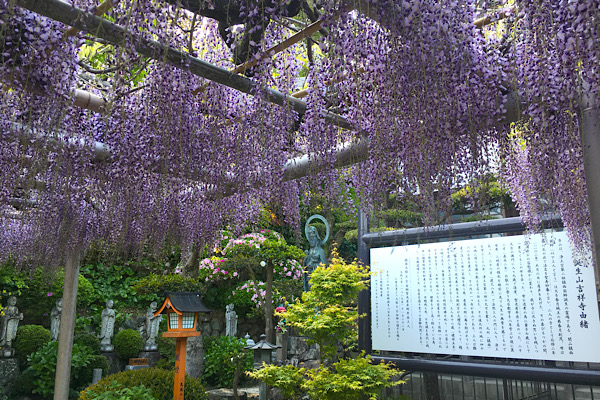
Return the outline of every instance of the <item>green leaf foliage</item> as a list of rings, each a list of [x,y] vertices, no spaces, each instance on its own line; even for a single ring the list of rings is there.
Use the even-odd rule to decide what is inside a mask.
[[[92,400],[135,400],[139,399],[150,400],[158,400],[153,395],[151,390],[144,385],[129,387],[124,387],[115,381],[114,380],[110,387],[107,391],[97,394],[91,392],[89,398]]]
[[[28,356],[29,366],[26,372],[33,377],[32,382],[34,387],[32,392],[39,395],[44,399],[49,399],[53,397],[54,391],[56,364],[57,366],[57,356],[58,342],[48,342],[40,350]],[[73,347],[71,361],[71,384],[70,388],[73,393],[82,389],[81,385],[82,383],[80,378],[85,371],[85,367],[89,365],[95,356],[90,348],[86,346],[82,346],[75,343]]]
[[[132,287],[138,282],[140,277],[131,267],[113,264],[105,264],[101,263],[87,263],[81,267],[80,273],[89,278],[97,295],[97,303],[102,309],[108,300],[113,300],[116,305],[133,308],[138,307],[140,302],[150,302],[155,299],[142,295],[138,296],[133,292]]]
[[[231,387],[233,382],[235,370],[239,367],[242,374],[253,369],[253,357],[252,352],[244,349],[246,345],[246,340],[227,336],[215,336],[205,338],[204,342],[205,354],[203,369],[202,379],[205,384],[218,387]]]
[[[292,400],[296,399],[307,393],[311,399],[326,400],[359,400],[364,398],[376,399],[384,388],[404,383],[403,381],[392,381],[393,377],[397,376],[400,372],[393,369],[392,364],[373,364],[370,357],[362,354],[355,359],[343,359],[329,367],[322,366],[314,370],[307,370],[290,365],[282,366],[268,365],[264,364],[261,369],[246,373],[251,377],[262,380],[268,385],[280,389],[285,399]]]
[[[267,385],[276,387],[280,389],[285,399],[293,400],[297,398],[302,389],[305,379],[304,374],[306,369],[295,367],[290,365],[280,366],[263,364],[262,368],[247,373],[248,376],[263,381]]]
[[[287,310],[280,314],[287,324],[295,327],[302,334],[308,336],[309,342],[318,343],[321,347],[322,358],[336,357],[336,344],[332,338],[347,342],[356,337],[357,297],[359,292],[367,288],[370,274],[367,268],[360,267],[356,262],[348,264],[334,252],[332,261],[329,267],[318,267],[311,275],[311,290],[303,294],[302,300],[288,305]],[[279,388],[286,399],[296,399],[305,394],[316,400],[345,400],[376,399],[384,388],[402,383],[397,381],[392,382],[391,378],[399,374],[390,364],[372,364],[370,357],[362,354],[355,359],[343,359],[326,368],[322,365],[316,370],[305,370],[289,365],[285,366],[263,365],[262,369],[248,373],[252,377],[263,380],[266,384]]]
[[[21,290],[21,296],[19,296],[17,305],[24,314],[25,319],[23,323],[41,325],[49,322],[50,317],[48,315],[58,299],[62,298],[64,282],[64,271],[60,270],[56,272],[44,271],[42,267],[31,273],[20,273],[27,283],[27,287]],[[88,306],[96,300],[96,293],[93,286],[90,281],[80,274],[78,279],[77,305],[79,310]]]
[[[24,274],[19,274],[11,263],[7,261],[4,265],[0,266],[0,314],[2,311],[2,306],[11,295],[19,296],[23,290],[28,287]]]
[[[203,286],[203,285],[194,279],[181,276],[177,274],[165,275],[149,274],[138,281],[132,288],[133,292],[138,295],[149,295],[148,300],[157,301],[162,301],[164,298],[164,292],[169,291],[196,292],[200,292]]]
[[[77,298],[77,306],[83,308],[87,307],[96,300],[96,291],[93,285],[86,277],[79,273],[78,279]],[[60,269],[56,274],[54,278],[52,287],[53,297],[55,300],[63,297],[64,277],[64,270]]]
[[[95,335],[88,333],[79,333],[74,336],[73,342],[80,345],[89,347],[95,354],[100,354],[100,350],[101,344],[99,339]]]
[[[315,370],[311,370],[307,372],[309,378],[304,382],[303,387],[312,399],[327,400],[359,400],[364,398],[377,399],[383,389],[404,382],[391,382],[391,378],[399,373],[393,369],[390,364],[373,364],[368,356],[361,355],[355,359],[344,359],[334,364],[329,368],[322,366]]]
[[[288,325],[295,327],[301,334],[308,337],[310,343],[318,343],[321,347],[322,357],[326,358],[335,355],[336,345],[331,338],[337,338],[343,342],[348,343],[356,338],[355,324],[358,318],[357,303],[357,297],[359,292],[367,288],[368,284],[369,271],[365,268],[361,267],[355,262],[348,264],[335,253],[331,263],[328,267],[318,267],[311,275],[311,290],[302,294],[302,299],[288,305],[287,310],[282,315]]]
[[[173,400],[174,378],[174,372],[156,368],[149,368],[147,369],[125,371],[105,377],[95,384],[91,385],[80,393],[79,400],[88,400],[97,399],[100,394],[109,391],[114,391],[115,383],[124,388],[133,388],[143,385],[151,391],[152,395],[158,400]],[[208,396],[203,386],[199,380],[186,375],[185,382],[184,400],[207,400]],[[146,397],[138,397],[135,399],[146,399]]]

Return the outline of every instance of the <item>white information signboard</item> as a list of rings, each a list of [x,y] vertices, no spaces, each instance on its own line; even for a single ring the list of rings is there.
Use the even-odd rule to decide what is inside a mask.
[[[600,362],[600,323],[592,261],[574,263],[566,233],[560,232],[541,235],[517,236],[371,249],[371,268],[377,274],[372,279],[371,293],[373,349],[380,350],[496,357],[592,362]]]

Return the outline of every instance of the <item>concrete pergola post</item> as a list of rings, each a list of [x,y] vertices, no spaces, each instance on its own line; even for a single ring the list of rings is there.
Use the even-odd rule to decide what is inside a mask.
[[[78,285],[80,249],[67,249],[65,268],[63,298],[63,308],[61,314],[59,335],[58,342],[58,349],[54,393],[54,400],[69,400],[69,395],[70,377],[74,332],[76,313],[76,306]]]

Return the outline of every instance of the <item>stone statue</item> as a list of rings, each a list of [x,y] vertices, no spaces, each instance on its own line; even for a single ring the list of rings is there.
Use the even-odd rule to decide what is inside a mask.
[[[115,311],[113,308],[113,301],[109,299],[106,303],[106,308],[102,311],[101,318],[101,330],[99,335],[101,346],[101,350],[106,352],[113,351],[114,347],[111,343],[111,339],[113,335],[115,322]]]
[[[312,215],[307,221],[305,227],[305,233],[310,246],[306,257],[303,262],[304,269],[303,280],[304,291],[310,290],[310,286],[309,282],[311,273],[321,264],[326,264],[326,255],[322,246],[327,240],[329,236],[329,226],[325,218],[319,215]],[[324,240],[321,239],[317,230],[316,227],[308,225],[310,221],[316,218],[320,219],[325,223],[326,229],[326,236]]]
[[[225,319],[226,323],[226,328],[225,335],[227,336],[236,337],[237,331],[238,316],[234,310],[234,304],[228,304],[226,307]]]
[[[7,357],[12,357],[14,354],[14,349],[12,349],[12,341],[15,339],[19,323],[19,321],[23,320],[23,314],[21,314],[16,306],[17,300],[15,296],[10,296],[7,302],[7,306],[2,310],[3,314],[0,318],[0,346],[2,349],[2,356]]]
[[[57,300],[54,308],[52,309],[51,314],[50,330],[52,338],[52,340],[57,341],[58,339],[60,327],[60,323],[62,308],[62,303],[63,301],[62,298]]]
[[[154,300],[148,309],[146,313],[146,317],[144,329],[144,337],[145,341],[144,350],[147,351],[156,351],[158,348],[156,342],[156,338],[159,332],[159,325],[162,318],[161,315],[156,316],[153,314],[157,311],[158,305]]]

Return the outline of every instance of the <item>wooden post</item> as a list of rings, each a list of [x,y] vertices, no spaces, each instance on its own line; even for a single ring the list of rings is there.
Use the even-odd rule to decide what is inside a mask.
[[[371,324],[371,296],[370,287],[358,293],[358,310],[360,317],[358,321],[358,342],[359,350],[371,355],[372,349]],[[369,219],[367,214],[361,206],[358,211],[358,261],[361,266],[370,266],[370,246],[363,241],[363,236],[369,232]]]
[[[274,335],[275,335],[274,329],[273,316],[273,291],[274,267],[271,260],[267,262],[266,269],[267,267],[266,273],[267,271],[266,293],[264,302],[265,318],[265,328],[266,338],[267,342],[272,343],[275,341]]]
[[[186,354],[187,342],[187,337],[177,337],[176,348],[175,367],[173,400],[184,400],[185,371]]]
[[[68,400],[69,396],[69,391],[72,353],[76,312],[76,305],[78,285],[79,265],[79,250],[72,249],[67,252],[64,278],[63,305],[61,316],[58,343],[58,349],[54,393],[54,400]]]

